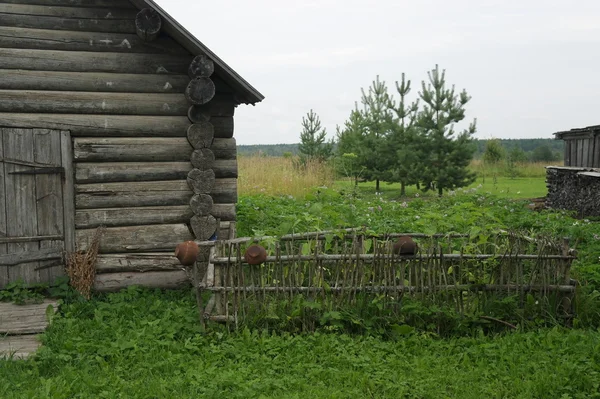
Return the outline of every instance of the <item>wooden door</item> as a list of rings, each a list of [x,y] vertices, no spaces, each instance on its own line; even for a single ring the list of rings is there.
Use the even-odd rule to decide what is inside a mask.
[[[73,250],[73,220],[74,214],[71,141],[69,132],[44,129],[28,129],[0,128],[0,288],[11,282],[22,280],[27,283],[51,282],[59,275],[63,274],[63,254],[65,250]]]

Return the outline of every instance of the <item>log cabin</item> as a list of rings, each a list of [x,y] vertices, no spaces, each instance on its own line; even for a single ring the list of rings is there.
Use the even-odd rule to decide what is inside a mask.
[[[0,289],[19,279],[27,283],[50,282],[64,272],[63,253],[87,249],[98,226],[104,227],[96,269],[95,290],[104,291],[116,290],[132,284],[168,288],[184,285],[189,281],[173,253],[177,244],[187,240],[205,240],[233,234],[236,215],[237,189],[236,143],[234,136],[234,111],[238,105],[259,103],[265,97],[152,0],[0,0],[0,194]]]

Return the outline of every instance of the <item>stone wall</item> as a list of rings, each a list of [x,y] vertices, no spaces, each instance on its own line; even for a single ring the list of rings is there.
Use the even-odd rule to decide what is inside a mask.
[[[563,209],[577,211],[580,217],[596,216],[600,216],[600,169],[569,167],[556,167],[552,166],[547,168],[546,182],[548,189],[548,194],[546,198],[546,206],[555,209]]]

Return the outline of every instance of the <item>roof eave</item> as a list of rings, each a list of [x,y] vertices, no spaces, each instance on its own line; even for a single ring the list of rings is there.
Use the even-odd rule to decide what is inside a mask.
[[[210,58],[215,64],[215,70],[218,75],[236,91],[238,103],[255,104],[263,100],[264,96],[201,42],[158,5],[153,0],[129,0],[139,9],[149,7],[157,11],[161,16],[163,20],[163,30],[167,33],[194,55],[198,55],[203,54]]]

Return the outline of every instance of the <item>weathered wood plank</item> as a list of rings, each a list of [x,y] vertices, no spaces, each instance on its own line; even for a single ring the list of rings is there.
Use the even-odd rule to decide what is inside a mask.
[[[563,158],[565,167],[566,166],[570,166],[570,148],[571,142],[567,140],[565,141],[564,142],[564,158]]]
[[[131,20],[136,18],[137,11],[133,9],[115,9],[65,6],[59,6],[49,7],[44,5],[14,4],[2,2],[0,5],[0,14],[30,15],[35,16],[51,16],[67,18],[101,20]]]
[[[594,146],[594,168],[600,168],[600,135],[599,135],[595,137]]]
[[[593,138],[587,138],[582,140],[582,166],[587,167],[591,167],[590,157],[591,153],[591,151],[592,147],[590,145],[593,140]]]
[[[143,115],[186,116],[189,105],[182,94],[156,93],[151,95],[139,93],[107,93],[85,92],[59,91],[0,90],[0,112],[19,113],[48,113],[87,114],[106,114]]]
[[[35,175],[36,189],[37,219],[37,235],[64,235],[64,208],[63,187],[61,175],[57,174]],[[42,129],[34,129],[33,133],[35,162],[58,166],[62,166],[61,155],[61,131]],[[41,282],[53,282],[56,277],[62,274],[62,266],[48,267],[56,261],[40,262],[39,278]],[[39,241],[40,249],[54,248],[64,250],[64,241],[60,240],[49,240]]]
[[[145,42],[136,35],[120,33],[62,31],[47,29],[37,29],[0,26],[0,47],[9,48],[76,51],[109,52],[140,53],[189,54],[186,50],[167,36],[161,36],[152,42]]]
[[[39,278],[35,272],[35,268],[39,265],[37,261],[53,260],[62,258],[62,249],[52,248],[48,248],[44,249],[39,249],[27,250],[20,252],[10,252],[4,255],[0,255],[0,265],[7,266],[12,266],[9,269],[9,277],[11,282],[21,278],[27,283],[33,283],[38,282]],[[21,244],[27,244],[31,246],[36,245],[39,247],[38,243],[27,242]],[[8,244],[9,246],[16,244]]]
[[[179,206],[145,207],[101,208],[103,209],[81,209],[76,211],[76,228],[81,229],[88,229],[101,226],[112,227],[157,224],[165,224],[186,223],[194,215],[188,204]]]
[[[6,238],[7,234],[6,215],[6,207],[5,184],[5,164],[0,161],[0,237]],[[8,268],[7,266],[0,266],[0,289],[4,288],[9,283]],[[0,128],[0,159],[4,159],[4,133],[2,128]],[[3,255],[7,253],[7,245],[4,243],[0,243],[0,255]]]
[[[187,286],[191,284],[187,273],[182,270],[177,271],[154,271],[142,273],[130,272],[100,274],[96,275],[96,279],[94,285],[94,290],[100,292],[111,292],[118,291],[129,286],[136,285],[152,288],[171,289],[177,289]]]
[[[575,140],[569,140],[570,144],[570,148],[571,152],[570,157],[570,164],[567,166],[571,166],[575,167],[579,166],[577,156],[577,141]]]
[[[75,30],[120,33],[135,33],[135,26],[133,20],[119,19],[93,19],[67,18],[56,16],[42,16],[21,14],[0,13],[0,24],[3,26],[27,28],[52,29],[70,31]]]
[[[63,224],[64,232],[64,247],[66,251],[75,251],[75,182],[73,162],[73,146],[71,136],[68,131],[61,131],[61,157],[62,163],[65,173],[63,192],[63,210],[64,220]]]
[[[59,71],[76,72],[100,72],[154,74],[185,74],[192,56],[162,54],[115,53],[109,52],[101,53],[78,51],[40,50],[24,49],[12,49],[0,48],[0,69],[13,69]],[[2,20],[0,17],[0,26]]]
[[[191,162],[103,162],[80,162],[75,164],[75,177],[77,183],[92,183],[115,182],[142,181],[175,180],[181,180],[186,179],[189,172],[192,168]],[[212,166],[217,178],[232,178],[238,176],[237,160],[233,159],[231,160],[215,160]]]
[[[585,166],[583,156],[583,144],[585,140],[586,139],[578,139],[577,142],[577,164],[576,166],[584,167]]]
[[[6,358],[16,360],[22,360],[26,359],[38,349],[42,345],[39,339],[39,335],[34,334],[30,335],[4,336],[0,336],[0,359]]]
[[[32,167],[10,164],[5,164],[5,177],[7,228],[7,236],[37,236],[36,188],[34,175],[11,175],[12,172],[28,170]],[[4,129],[4,157],[29,162],[35,162],[33,133],[32,129]],[[14,281],[21,279],[27,283],[34,283],[39,282],[39,275],[34,269],[40,264],[36,262],[24,263],[18,262],[18,266],[9,267],[9,280]],[[34,253],[39,250],[39,242],[7,243],[7,255]],[[16,264],[7,259],[3,261],[0,260],[0,264]]]
[[[52,306],[55,312],[58,310],[58,302],[48,299],[39,304],[16,305],[11,303],[0,302],[0,334],[26,334],[39,333],[44,331],[48,324],[46,313],[48,306]]]
[[[115,254],[103,254],[99,255],[96,265],[96,273],[99,274],[115,272],[138,272],[161,271],[180,271],[183,267],[174,255],[173,251],[165,253],[157,253]]]
[[[91,7],[95,8],[104,7],[115,8],[136,9],[129,1],[123,0],[2,0],[3,3],[12,4],[26,4],[30,5],[57,6],[62,6]]]
[[[11,90],[38,90],[61,91],[108,92],[147,93],[182,93],[188,81],[186,75],[137,74],[98,73],[90,72],[31,71],[26,70],[0,70],[0,89]]]
[[[121,137],[185,137],[187,129],[190,123],[187,117],[173,116],[145,116],[123,115],[83,115],[61,114],[0,113],[0,120],[3,126],[10,127],[41,128],[64,130],[69,130],[73,137],[81,136],[110,137],[114,136]]]
[[[174,250],[177,245],[181,242],[195,239],[185,224],[180,223],[178,224],[168,224],[135,226],[113,227],[106,228],[100,242],[99,253],[113,253],[167,251]],[[76,230],[78,248],[84,250],[88,248],[95,233],[95,229]]]
[[[82,184],[77,185],[76,205],[77,209],[114,208],[123,207],[158,206],[188,205],[193,195],[185,179],[174,181],[159,181],[118,183]],[[232,178],[216,179],[214,187],[210,194],[215,203],[224,203],[229,204],[237,202],[237,179]]]
[[[110,138],[75,138],[74,143],[74,156],[75,162],[173,162],[190,160],[193,149],[186,138],[149,137],[145,138]],[[216,160],[234,160],[236,156],[236,143],[234,139],[215,139],[210,149],[214,153]]]

